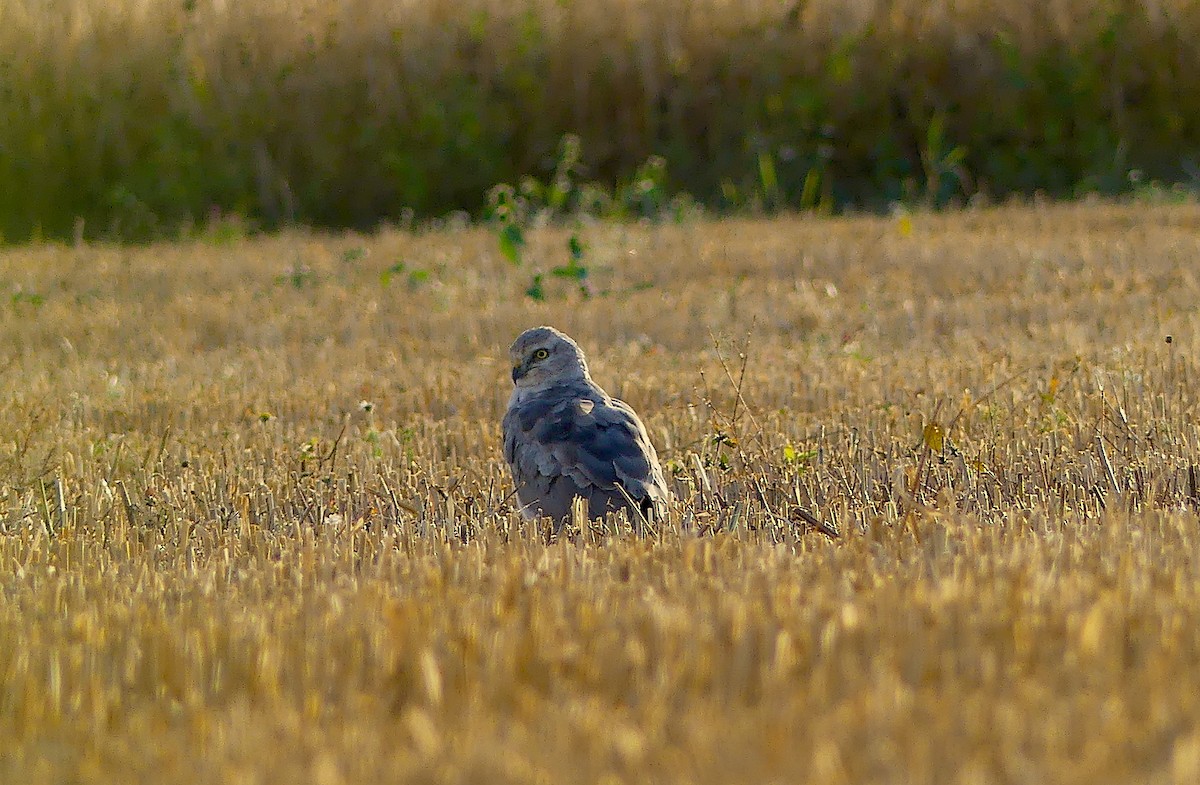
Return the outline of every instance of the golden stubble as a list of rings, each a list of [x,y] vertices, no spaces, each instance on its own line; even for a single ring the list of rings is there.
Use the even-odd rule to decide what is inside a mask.
[[[873,218],[744,220],[655,226],[601,224],[581,229],[594,296],[552,279],[545,303],[524,296],[534,270],[566,263],[566,230],[534,230],[523,268],[507,264],[487,230],[328,236],[301,232],[222,245],[36,246],[0,251],[2,362],[0,391],[0,780],[19,782],[1015,782],[1194,781],[1200,774],[1200,553],[1195,389],[1200,211],[1194,206],[1092,205]],[[552,541],[513,511],[497,425],[509,392],[505,348],[519,331],[540,322],[559,326],[582,343],[598,381],[642,412],[679,502],[661,533],[640,539],[607,524]],[[835,542],[801,528],[795,507],[810,509],[843,531]]]

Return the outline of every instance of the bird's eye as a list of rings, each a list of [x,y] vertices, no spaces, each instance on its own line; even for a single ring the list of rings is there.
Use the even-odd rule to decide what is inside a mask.
[[[548,356],[548,350],[544,349],[538,349],[534,354],[534,360],[545,360]]]

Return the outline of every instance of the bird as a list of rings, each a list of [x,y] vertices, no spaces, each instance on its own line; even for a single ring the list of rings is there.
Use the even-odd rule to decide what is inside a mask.
[[[553,327],[541,326],[521,332],[509,349],[514,387],[502,423],[504,456],[510,468],[522,515],[528,519],[550,517],[557,533],[572,518],[574,498],[586,500],[588,518],[595,520],[622,509],[636,528],[663,517],[670,497],[656,453],[641,419],[627,403],[612,397],[592,380],[583,351],[573,339]]]

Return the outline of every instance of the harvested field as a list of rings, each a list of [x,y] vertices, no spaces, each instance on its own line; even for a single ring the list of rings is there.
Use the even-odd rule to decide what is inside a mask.
[[[549,274],[541,302],[527,296],[532,271],[566,263],[568,229],[532,229],[522,268],[508,264],[485,229],[367,236],[297,233],[259,239],[130,247],[39,245],[0,251],[0,607],[0,781],[18,783],[754,782],[887,783],[1191,783],[1200,779],[1200,433],[1198,425],[1200,206],[1139,204],[1022,208],[882,218],[733,220],[676,225],[595,224],[579,230],[592,296]],[[652,537],[599,525],[555,539],[513,512],[498,432],[509,389],[505,347],[525,326],[554,323],[581,341],[598,382],[642,412],[677,498],[670,520]],[[805,530],[793,513],[802,506],[842,529],[837,541]]]

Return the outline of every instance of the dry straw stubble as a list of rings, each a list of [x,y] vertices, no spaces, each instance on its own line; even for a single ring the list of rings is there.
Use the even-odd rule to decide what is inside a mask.
[[[0,779],[25,782],[180,781],[477,782],[662,781],[1192,782],[1200,771],[1196,396],[1197,208],[1069,207],[875,219],[743,221],[650,227],[603,224],[584,230],[599,297],[559,289],[533,303],[486,231],[334,237],[299,233],[215,247],[201,243],[144,248],[33,246],[0,255],[0,274],[9,286],[0,325],[12,355],[0,382],[0,526]],[[552,322],[582,341],[598,380],[642,412],[682,504],[661,537],[642,539],[595,530],[550,542],[513,512],[497,434],[507,390],[504,346],[523,327]],[[845,535],[835,543],[794,526],[788,512],[799,503],[837,521]],[[527,263],[556,264],[566,235],[535,230]],[[721,362],[739,379],[746,349],[740,416]]]

